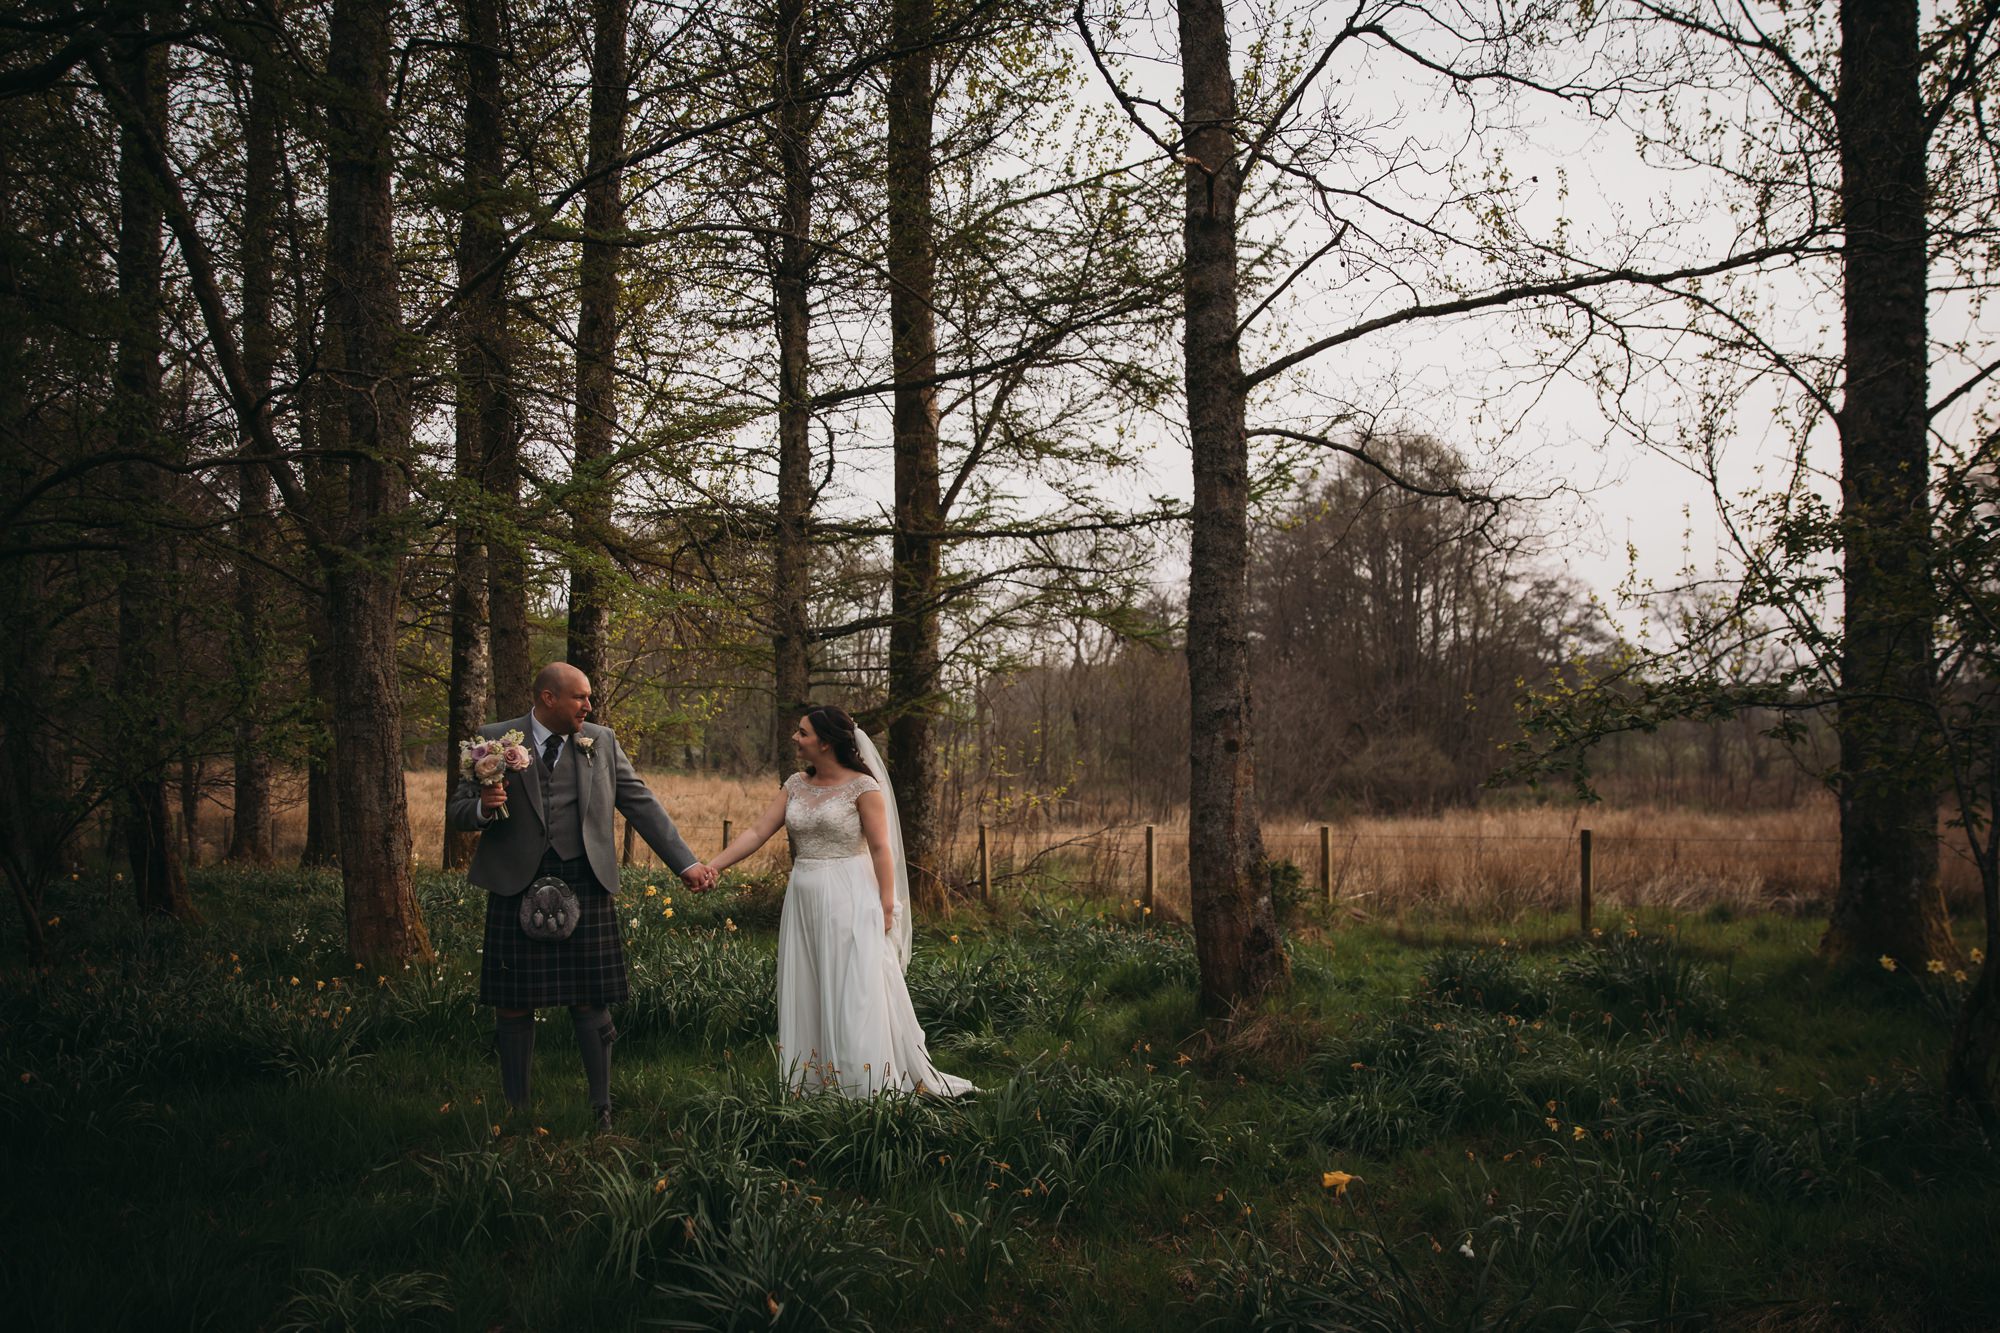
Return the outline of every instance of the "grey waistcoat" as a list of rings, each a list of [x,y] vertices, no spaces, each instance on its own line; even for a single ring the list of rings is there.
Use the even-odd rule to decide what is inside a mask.
[[[573,740],[566,743],[553,774],[538,760],[535,765],[540,775],[549,842],[558,855],[566,859],[575,859],[584,855],[578,794],[578,776],[579,760]]]

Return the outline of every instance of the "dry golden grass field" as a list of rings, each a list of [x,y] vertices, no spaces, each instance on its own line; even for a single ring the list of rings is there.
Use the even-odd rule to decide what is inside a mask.
[[[1435,816],[1365,816],[1329,825],[1325,871],[1335,902],[1350,912],[1392,916],[1411,907],[1479,918],[1574,906],[1578,894],[1580,829],[1593,832],[1595,896],[1606,909],[1640,906],[1814,912],[1827,902],[1837,873],[1836,816],[1830,799],[1788,810],[1721,813],[1668,809],[1559,806],[1455,811]],[[996,896],[1049,873],[1104,897],[1137,898],[1144,883],[1145,828],[1070,810],[992,826],[988,856]],[[645,775],[698,856],[719,852],[725,819],[741,829],[773,791],[769,780],[651,772]],[[1185,813],[1155,828],[1156,904],[1163,917],[1184,915],[1187,901],[1187,823]],[[440,856],[446,775],[430,769],[407,774],[416,858],[435,865]],[[1310,820],[1278,819],[1265,825],[1268,854],[1299,866],[1307,895],[1321,893],[1321,826]],[[1977,879],[1948,828],[1941,857],[1946,891],[1956,910],[1976,908]],[[305,837],[300,783],[283,792],[276,857],[296,859]],[[215,860],[227,844],[227,793],[205,804],[197,835],[203,862]],[[952,845],[952,873],[961,887],[977,887],[978,827],[969,818]],[[782,869],[787,855],[781,835],[748,864],[751,870]],[[644,844],[638,843],[634,864],[658,864]]]

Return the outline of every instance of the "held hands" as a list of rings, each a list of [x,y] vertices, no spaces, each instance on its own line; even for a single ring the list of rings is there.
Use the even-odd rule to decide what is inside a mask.
[[[715,883],[719,877],[719,872],[709,865],[697,862],[680,872],[680,877],[690,890],[698,893],[708,891]]]

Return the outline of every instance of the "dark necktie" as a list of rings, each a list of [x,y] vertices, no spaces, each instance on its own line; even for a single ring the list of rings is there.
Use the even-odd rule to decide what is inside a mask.
[[[547,768],[553,771],[563,744],[563,736],[551,733],[545,744],[543,757]]]

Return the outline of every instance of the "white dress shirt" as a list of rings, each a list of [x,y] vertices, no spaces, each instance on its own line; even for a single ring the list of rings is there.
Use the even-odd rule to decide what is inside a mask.
[[[529,717],[531,749],[536,763],[542,762],[542,754],[547,741],[555,733],[541,722],[538,715],[531,710]],[[497,812],[482,807],[479,812],[481,825],[493,823],[499,816]],[[565,737],[556,757],[558,764],[567,752],[571,738]]]

